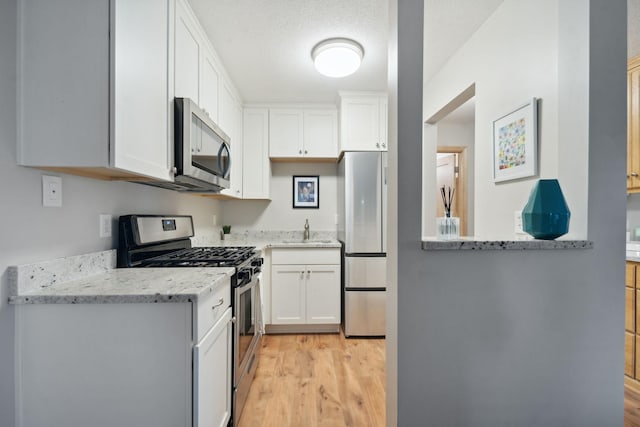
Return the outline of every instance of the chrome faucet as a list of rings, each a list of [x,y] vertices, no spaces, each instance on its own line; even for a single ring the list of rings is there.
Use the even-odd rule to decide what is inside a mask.
[[[308,218],[307,220],[306,218],[304,227],[303,240],[305,241],[309,240],[310,236],[309,225]]]

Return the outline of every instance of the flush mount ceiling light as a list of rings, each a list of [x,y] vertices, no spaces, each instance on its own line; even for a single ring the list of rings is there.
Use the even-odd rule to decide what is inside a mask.
[[[364,54],[364,50],[362,46],[353,40],[344,38],[332,38],[320,42],[313,47],[311,54],[316,70],[325,76],[338,78],[347,76],[354,73],[359,67]]]

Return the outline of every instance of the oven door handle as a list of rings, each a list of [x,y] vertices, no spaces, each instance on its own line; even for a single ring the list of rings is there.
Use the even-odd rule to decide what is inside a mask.
[[[252,278],[245,282],[239,285],[238,284],[237,291],[241,293],[254,286],[257,284],[257,277],[253,276]]]

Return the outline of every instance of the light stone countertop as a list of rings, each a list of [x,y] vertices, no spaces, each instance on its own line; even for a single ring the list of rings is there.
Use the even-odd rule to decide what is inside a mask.
[[[309,241],[304,242],[302,238],[302,232],[296,231],[259,231],[248,230],[239,233],[233,232],[225,236],[224,241],[217,238],[203,239],[193,239],[194,246],[255,246],[257,250],[263,250],[269,248],[340,248],[341,244],[336,238],[335,232],[323,231],[312,232]]]
[[[111,250],[62,258],[31,264],[9,267],[9,304],[42,304],[117,303],[144,303],[196,301],[214,291],[220,286],[235,272],[235,268],[130,268],[116,269],[116,250]]]
[[[457,240],[439,240],[435,238],[422,239],[422,249],[426,251],[443,250],[545,250],[582,249],[593,249],[593,241],[583,240],[477,240],[472,237],[464,237]]]
[[[626,254],[626,261],[636,262],[640,263],[640,252],[636,251],[627,251]]]
[[[108,272],[43,288],[34,292],[11,296],[8,301],[12,304],[65,304],[108,303],[148,303],[171,302],[196,302],[198,298],[206,296],[225,283],[235,270],[231,268],[125,268],[112,270]]]

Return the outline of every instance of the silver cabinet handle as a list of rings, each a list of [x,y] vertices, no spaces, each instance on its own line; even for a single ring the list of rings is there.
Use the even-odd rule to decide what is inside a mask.
[[[300,272],[300,278],[302,279],[304,276],[304,270]]]
[[[235,325],[236,321],[236,317],[234,316],[230,319],[231,323],[234,323]]]
[[[299,154],[302,154],[302,150],[299,150]]]
[[[214,304],[212,307],[212,309],[216,309],[215,308],[220,306],[224,304],[224,298],[220,298],[217,304]]]
[[[307,279],[311,278],[310,277],[310,272],[311,274],[310,270],[307,270]]]
[[[304,153],[305,154],[309,153],[308,152],[305,148]]]
[[[382,143],[382,147],[385,148],[386,148],[386,144],[384,143]]]
[[[633,177],[637,177],[639,176],[638,173],[634,172],[632,172],[631,175]]]
[[[380,144],[378,143],[376,143],[376,147],[379,148],[380,148]]]

